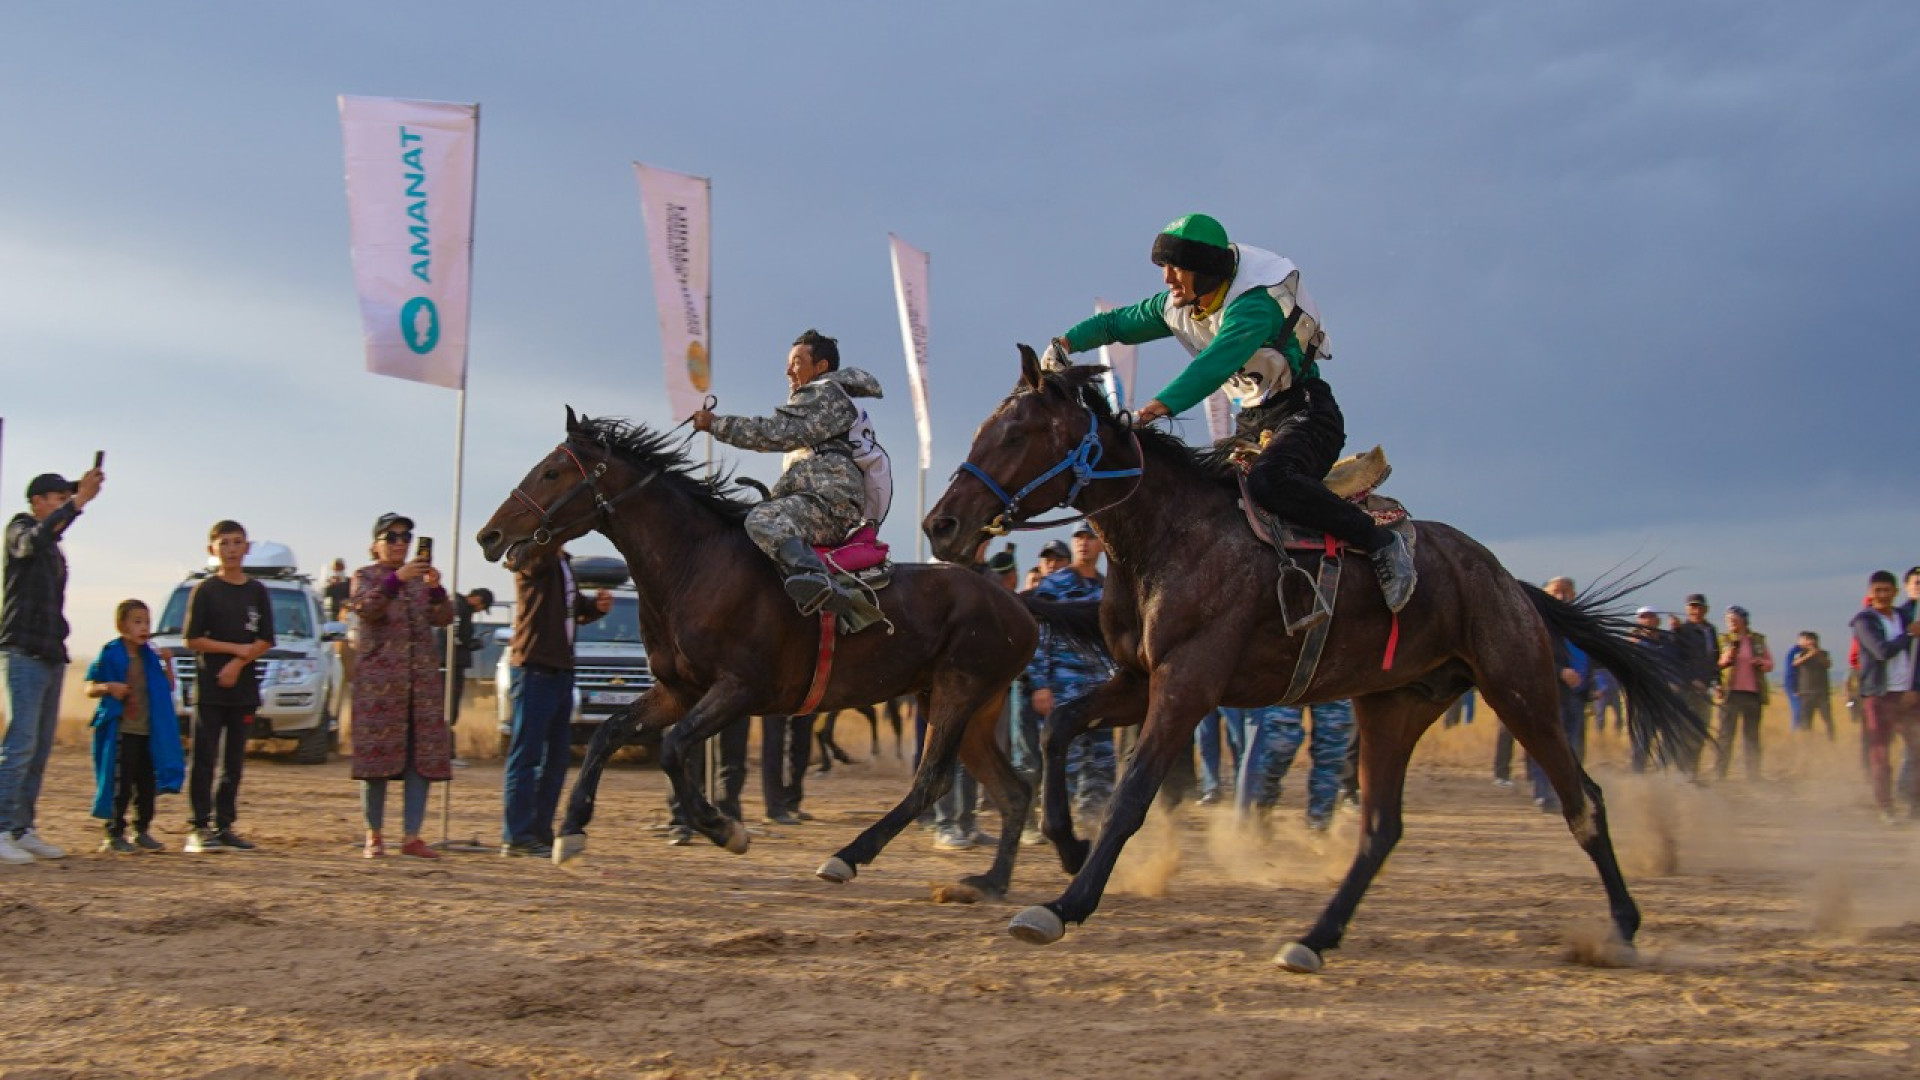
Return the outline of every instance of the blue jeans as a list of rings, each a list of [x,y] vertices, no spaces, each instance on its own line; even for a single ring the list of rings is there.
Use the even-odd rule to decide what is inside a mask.
[[[430,784],[410,765],[403,775],[403,830],[406,837],[417,837],[420,833],[426,816]],[[382,832],[388,781],[383,778],[361,780],[361,791],[363,811],[368,829],[373,832]]]
[[[66,665],[46,662],[13,649],[0,649],[0,670],[8,700],[9,725],[0,741],[0,827],[17,836],[34,827],[38,795],[56,732],[61,689]]]
[[[1201,761],[1200,794],[1204,800],[1219,796],[1221,787],[1221,734],[1224,727],[1229,753],[1233,760],[1229,773],[1237,776],[1240,763],[1243,759],[1244,733],[1251,710],[1223,707],[1210,711],[1201,721],[1195,733]]]
[[[570,761],[573,676],[571,671],[550,672],[525,669],[521,674],[504,777],[504,812],[503,841],[510,844],[552,844],[555,816]]]
[[[1339,793],[1355,722],[1350,701],[1336,701],[1309,706],[1312,727],[1310,740],[1303,725],[1303,714],[1300,708],[1277,706],[1247,710],[1247,746],[1236,794],[1236,808],[1243,813],[1253,806],[1270,807],[1278,803],[1283,782],[1303,742],[1308,742],[1311,765],[1308,782],[1307,814],[1316,819],[1332,815]]]

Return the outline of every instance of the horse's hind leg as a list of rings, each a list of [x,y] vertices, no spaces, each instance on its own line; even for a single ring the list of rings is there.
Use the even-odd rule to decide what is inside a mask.
[[[626,709],[612,715],[594,731],[569,797],[565,816],[552,856],[557,864],[566,865],[584,854],[586,843],[585,829],[593,818],[598,785],[611,755],[640,727],[666,727],[681,716],[678,704],[664,688],[655,687]]]
[[[1562,813],[1572,834],[1596,866],[1607,895],[1616,937],[1604,961],[1611,964],[1630,964],[1641,915],[1630,894],[1613,849],[1601,789],[1584,771],[1570,747],[1559,719],[1559,686],[1555,681],[1530,671],[1497,679],[1485,674],[1479,679],[1484,701],[1500,718],[1536,765],[1544,771],[1561,803]],[[1514,689],[1516,684],[1526,686],[1524,691]]]
[[[1402,836],[1403,785],[1413,748],[1424,731],[1444,712],[1445,702],[1434,702],[1412,689],[1365,695],[1354,700],[1358,740],[1362,826],[1356,856],[1342,884],[1311,930],[1302,939],[1283,945],[1274,962],[1291,971],[1313,973],[1322,969],[1325,953],[1339,946],[1348,924],[1371,883]]]
[[[929,719],[925,746],[911,785],[902,801],[815,870],[816,877],[838,884],[853,880],[860,866],[870,864],[893,838],[944,795],[952,784],[954,767],[973,703],[954,701],[961,696],[957,688],[938,688],[931,694],[922,696],[921,705]]]
[[[1147,689],[1145,677],[1123,669],[1086,694],[1058,706],[1047,716],[1043,731],[1042,776],[1042,833],[1053,844],[1067,873],[1078,873],[1084,864],[1091,846],[1076,836],[1072,820],[1066,773],[1067,750],[1076,737],[1093,727],[1126,727],[1142,723],[1147,710]]]

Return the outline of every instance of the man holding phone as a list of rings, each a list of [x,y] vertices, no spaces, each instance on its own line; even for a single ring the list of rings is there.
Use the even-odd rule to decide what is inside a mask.
[[[40,838],[34,829],[37,798],[56,730],[62,682],[69,657],[65,643],[69,628],[63,614],[67,567],[59,542],[65,531],[100,491],[104,476],[97,464],[76,483],[52,473],[36,476],[27,488],[28,512],[16,515],[5,528],[4,597],[0,602],[0,679],[7,695],[9,723],[0,744],[0,863],[17,864],[64,857],[66,851]]]

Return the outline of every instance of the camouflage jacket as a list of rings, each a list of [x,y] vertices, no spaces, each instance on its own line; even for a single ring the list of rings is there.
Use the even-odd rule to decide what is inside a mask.
[[[856,518],[865,499],[864,477],[853,456],[853,448],[846,436],[860,415],[851,397],[880,397],[880,385],[872,375],[854,367],[826,373],[797,389],[770,417],[716,416],[710,430],[717,440],[742,449],[787,452],[783,474],[770,491],[774,499],[801,492],[813,494],[838,509],[850,506]]]

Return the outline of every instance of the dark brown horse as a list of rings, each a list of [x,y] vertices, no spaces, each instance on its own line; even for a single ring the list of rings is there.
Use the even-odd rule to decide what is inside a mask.
[[[746,829],[714,808],[695,785],[693,749],[744,716],[798,712],[814,677],[820,639],[819,621],[796,613],[771,562],[748,539],[741,522],[750,505],[725,493],[662,434],[615,420],[578,418],[568,409],[566,440],[536,464],[477,534],[484,556],[515,570],[594,529],[608,537],[625,558],[639,596],[640,625],[656,685],[627,710],[598,726],[572,791],[554,860],[562,863],[582,855],[598,782],[610,753],[638,727],[665,728],[661,764],[695,829],[736,854],[748,848]],[[983,575],[947,565],[900,564],[877,597],[894,630],[878,625],[840,640],[821,709],[834,710],[915,693],[930,720],[927,749],[906,799],[819,868],[823,879],[844,883],[952,783],[956,753],[1008,821],[1024,821],[1031,795],[994,738],[1011,681],[1031,658],[1038,638],[1037,623],[1018,597]],[[1017,830],[1005,830],[990,871],[961,883],[995,898],[1005,893],[1017,848]]]
[[[1173,760],[1190,750],[1196,723],[1215,705],[1256,707],[1283,700],[1305,635],[1288,637],[1275,595],[1279,560],[1246,526],[1230,466],[1155,429],[1132,430],[1112,414],[1089,366],[1043,375],[1032,350],[1021,345],[1021,383],[978,430],[968,461],[983,475],[958,474],[922,524],[938,557],[963,558],[992,530],[1066,504],[1088,511],[1111,563],[1098,619],[1118,670],[1109,680],[1048,718],[1044,828],[1075,880],[1058,900],[1020,912],[1008,930],[1026,942],[1048,944],[1094,913],[1124,843],[1137,831]],[[1619,957],[1627,957],[1640,920],[1613,853],[1600,790],[1578,765],[1560,728],[1553,635],[1569,640],[1617,675],[1636,707],[1630,723],[1643,742],[1669,750],[1697,744],[1701,724],[1672,690],[1654,651],[1631,644],[1621,617],[1599,610],[1611,597],[1563,604],[1514,579],[1484,547],[1443,523],[1418,522],[1418,590],[1402,613],[1392,669],[1382,669],[1392,623],[1376,579],[1363,562],[1341,578],[1325,653],[1301,702],[1353,698],[1358,725],[1363,823],[1359,851],[1340,889],[1307,935],[1283,947],[1274,960],[1292,971],[1318,971],[1401,834],[1403,783],[1413,745],[1456,695],[1473,685],[1550,778],[1574,835],[1596,865],[1609,901]],[[1143,731],[1093,848],[1074,836],[1057,764],[1074,734],[1088,727],[1142,724]],[[1063,461],[1082,464],[1059,472],[1020,498],[1010,497]]]

